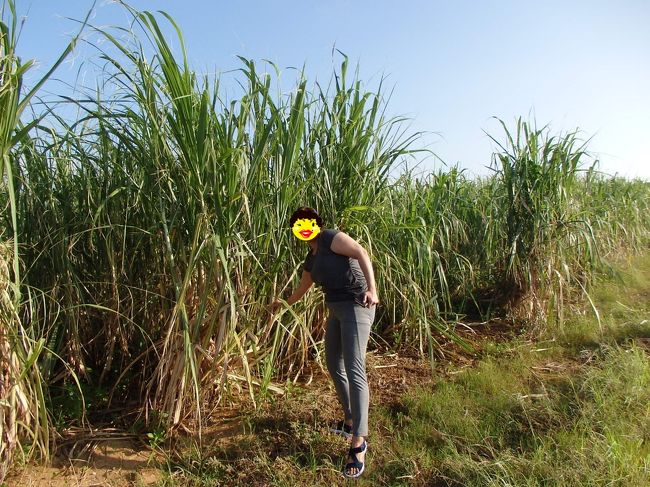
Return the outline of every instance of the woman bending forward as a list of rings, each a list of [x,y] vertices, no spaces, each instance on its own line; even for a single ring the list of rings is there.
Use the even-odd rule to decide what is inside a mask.
[[[378,301],[373,268],[366,250],[347,234],[336,230],[322,228],[324,222],[314,209],[302,206],[291,215],[290,225],[295,236],[306,242],[310,249],[306,257],[299,286],[286,301],[290,306],[298,301],[314,283],[322,287],[329,316],[326,323],[325,344],[326,363],[344,413],[344,418],[332,431],[351,438],[348,460],[343,472],[346,477],[354,478],[361,475],[365,467],[365,453],[367,449],[369,393],[365,367],[366,348]],[[273,304],[275,310],[281,304],[276,299]]]

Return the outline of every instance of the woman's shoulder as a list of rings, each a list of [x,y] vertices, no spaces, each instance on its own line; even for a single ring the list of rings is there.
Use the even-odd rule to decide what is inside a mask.
[[[341,231],[335,229],[331,229],[327,228],[328,229],[323,229],[320,233],[321,236],[326,238],[331,239],[338,233]]]
[[[324,248],[329,249],[334,238],[340,231],[333,229],[323,229],[320,233],[320,241],[319,245]]]

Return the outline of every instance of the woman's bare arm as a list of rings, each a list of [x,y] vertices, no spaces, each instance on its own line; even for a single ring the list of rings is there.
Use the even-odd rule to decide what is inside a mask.
[[[296,302],[300,300],[313,284],[313,281],[311,277],[311,273],[303,270],[300,282],[298,286],[291,295],[286,301],[289,305],[293,305]]]
[[[292,305],[296,302],[300,300],[313,284],[313,281],[311,277],[311,273],[307,271],[303,271],[302,273],[300,282],[298,286],[290,296],[286,300],[286,304]],[[271,310],[274,312],[278,310],[282,305],[282,302],[275,298],[271,305]]]

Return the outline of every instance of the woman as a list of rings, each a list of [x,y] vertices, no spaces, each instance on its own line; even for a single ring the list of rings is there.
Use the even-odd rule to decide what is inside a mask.
[[[290,217],[290,225],[295,236],[309,245],[310,249],[306,257],[299,286],[286,301],[290,306],[298,301],[314,283],[322,287],[329,316],[326,323],[325,348],[327,368],[333,380],[345,417],[333,431],[352,438],[348,459],[343,472],[346,477],[355,478],[361,475],[365,467],[365,453],[367,449],[369,393],[365,368],[365,353],[378,299],[372,265],[365,249],[345,233],[335,230],[322,228],[324,222],[314,209],[302,206]],[[281,305],[276,299],[273,304],[275,310]]]

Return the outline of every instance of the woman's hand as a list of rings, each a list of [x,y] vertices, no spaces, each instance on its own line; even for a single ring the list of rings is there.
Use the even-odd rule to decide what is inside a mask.
[[[374,306],[375,306],[380,303],[379,302],[377,294],[377,292],[373,290],[369,290],[364,293],[363,302],[364,306],[368,308]]]
[[[283,305],[283,303],[279,300],[276,298],[275,300],[274,298],[269,307],[271,312],[271,314],[275,314]]]

